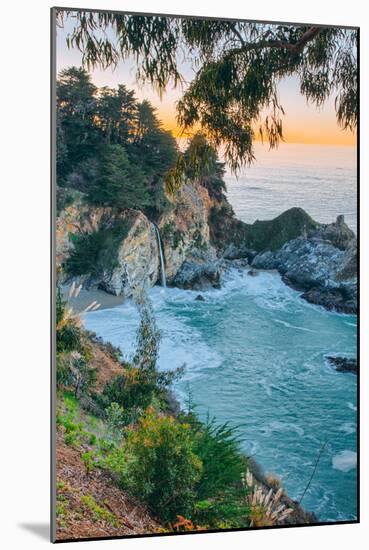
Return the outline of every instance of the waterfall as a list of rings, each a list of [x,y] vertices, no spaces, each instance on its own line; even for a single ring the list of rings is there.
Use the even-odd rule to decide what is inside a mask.
[[[157,226],[153,223],[154,226],[157,239],[160,261],[161,281],[163,287],[166,288],[166,281],[165,268],[163,251],[162,247],[162,243],[159,230]]]

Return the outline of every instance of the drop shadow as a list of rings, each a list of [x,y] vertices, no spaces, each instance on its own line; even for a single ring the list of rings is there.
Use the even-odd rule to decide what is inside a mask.
[[[50,527],[48,523],[19,523],[18,526],[23,529],[32,533],[42,539],[45,540],[49,541],[50,539]]]

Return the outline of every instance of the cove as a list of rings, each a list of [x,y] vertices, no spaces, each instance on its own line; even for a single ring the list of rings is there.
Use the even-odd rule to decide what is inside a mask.
[[[156,286],[149,291],[158,326],[162,334],[159,361],[159,369],[172,369],[186,364],[185,376],[173,387],[178,398],[183,405],[190,390],[200,416],[214,415],[218,422],[228,422],[237,428],[242,449],[259,463],[266,472],[278,476],[291,497],[299,501],[307,484],[322,444],[327,443],[311,485],[302,502],[304,508],[315,513],[321,521],[336,521],[356,518],[356,471],[357,379],[354,375],[338,373],[326,362],[325,355],[356,356],[356,316],[337,314],[309,304],[302,300],[297,292],[285,286],[277,273],[260,272],[254,277],[247,276],[247,270],[232,269],[226,276],[222,289],[203,292],[205,301],[195,301],[198,292]],[[134,351],[138,316],[135,305],[128,300],[124,305],[85,314],[85,326],[106,340],[120,346],[125,356],[130,357]]]

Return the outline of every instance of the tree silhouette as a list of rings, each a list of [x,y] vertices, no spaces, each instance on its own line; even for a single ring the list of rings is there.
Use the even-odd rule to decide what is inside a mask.
[[[313,105],[322,106],[333,93],[338,124],[345,129],[355,130],[357,122],[357,49],[358,31],[354,29],[323,26],[254,23],[241,21],[201,19],[164,16],[129,15],[120,13],[58,10],[57,22],[62,27],[65,19],[73,15],[74,28],[67,38],[68,47],[77,47],[82,53],[83,64],[90,68],[98,66],[105,68],[116,65],[119,60],[133,57],[137,63],[137,81],[150,83],[161,94],[171,85],[184,87],[184,94],[177,106],[178,121],[184,130],[191,130],[199,124],[213,146],[224,148],[225,159],[233,170],[254,160],[253,141],[258,134],[267,140],[272,148],[277,146],[283,136],[282,122],[284,111],[279,99],[278,86],[285,77],[293,75],[298,79],[301,94]],[[180,67],[183,59],[197,70],[191,83],[186,83]]]

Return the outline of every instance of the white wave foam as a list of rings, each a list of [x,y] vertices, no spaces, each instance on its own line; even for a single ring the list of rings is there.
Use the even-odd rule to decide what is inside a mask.
[[[305,434],[304,429],[294,423],[283,422],[279,421],[271,421],[265,430],[266,433],[268,434],[272,432],[286,433],[287,432],[294,432],[300,436],[301,437]]]
[[[339,431],[344,432],[347,436],[356,432],[356,425],[352,422],[345,422],[339,427]]]
[[[201,292],[206,301],[194,301],[199,291],[154,287],[149,292],[158,326],[162,333],[158,365],[161,370],[173,369],[185,363],[187,367],[184,378],[173,386],[182,407],[187,399],[189,384],[195,393],[196,400],[204,411],[208,405],[214,414],[246,427],[241,432],[242,447],[267,466],[268,456],[262,458],[265,447],[273,456],[275,441],[281,446],[281,455],[291,471],[295,472],[306,456],[310,465],[312,455],[308,452],[310,441],[321,429],[331,431],[348,447],[353,446],[354,414],[347,413],[347,422],[337,426],[335,419],[341,417],[318,418],[321,392],[328,391],[334,407],[345,398],[350,400],[346,406],[356,412],[353,381],[349,381],[343,392],[339,383],[342,377],[333,378],[329,369],[319,369],[325,348],[336,350],[337,341],[341,342],[342,350],[349,351],[351,343],[340,336],[352,335],[352,329],[326,316],[333,315],[303,301],[298,293],[285,285],[277,273],[261,272],[255,277],[248,276],[247,271],[234,268],[225,275],[223,289]],[[133,303],[127,300],[122,306],[86,314],[86,326],[121,348],[127,358],[134,352],[136,333],[139,323],[139,315]],[[353,456],[338,454],[332,462],[335,469],[352,468]],[[299,414],[303,408],[314,417],[314,429],[306,421],[306,414]],[[322,516],[327,517],[336,505],[332,500],[327,508],[322,507]],[[340,398],[336,401],[334,392],[329,390],[336,385]],[[340,482],[341,474],[332,470],[332,476]],[[273,461],[279,466],[282,459],[276,455]],[[301,333],[301,328],[315,333],[311,335]],[[328,344],[320,333],[323,325]],[[214,400],[215,390],[219,392],[219,403]],[[296,477],[294,489],[299,487],[300,480]],[[329,478],[324,485],[326,491],[331,482]],[[281,329],[275,322],[285,325],[287,330]],[[315,502],[321,502],[322,496],[318,495]],[[251,423],[248,415],[253,410]],[[314,331],[304,327],[318,328]],[[317,389],[311,393],[311,386]]]
[[[193,327],[189,327],[184,319],[170,307],[181,302],[181,307],[188,302],[189,308],[198,304],[194,302],[194,296],[197,292],[191,292],[191,299],[189,299],[189,291],[177,289],[166,289],[164,293],[156,286],[150,293],[150,298],[152,302],[157,324],[161,334],[158,362],[159,370],[169,370],[177,368],[185,364],[186,368],[184,380],[189,380],[197,376],[198,372],[208,368],[214,368],[221,364],[222,359],[203,339],[199,332]],[[103,332],[105,340],[110,341],[114,344],[120,346],[126,359],[130,360],[135,350],[137,329],[139,325],[139,317],[137,309],[132,301],[128,301],[124,304],[113,308],[86,314],[86,327],[99,333]]]
[[[357,464],[357,453],[349,450],[344,450],[337,454],[332,458],[332,465],[334,469],[344,472],[348,472],[356,468]]]
[[[317,332],[313,330],[303,327],[297,326],[282,320],[273,318],[273,321],[286,327],[286,328],[290,328],[304,331],[311,332]]]
[[[222,289],[209,293],[210,299],[223,299],[231,293],[236,292],[249,296],[261,307],[267,310],[296,311],[302,304],[299,293],[284,284],[281,279],[280,275],[276,272],[259,271],[257,276],[252,277],[247,274],[247,270],[240,270],[233,268],[224,276],[224,284]]]

